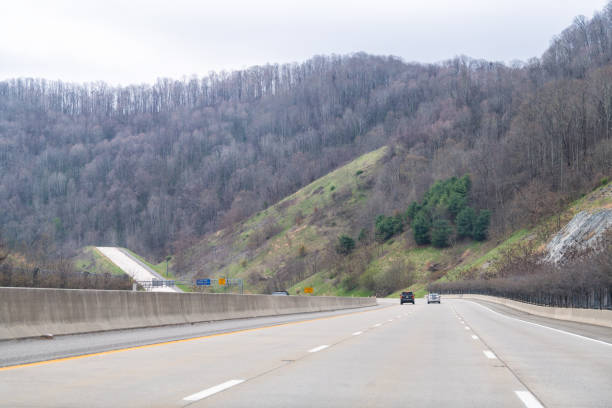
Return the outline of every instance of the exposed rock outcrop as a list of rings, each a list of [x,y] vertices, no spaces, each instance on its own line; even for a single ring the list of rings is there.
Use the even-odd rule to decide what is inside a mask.
[[[596,249],[600,247],[605,232],[612,227],[612,210],[604,209],[594,213],[590,213],[586,211],[579,212],[562,230],[557,233],[547,246],[547,254],[544,261],[555,263],[563,263],[570,254],[579,254],[590,249]]]

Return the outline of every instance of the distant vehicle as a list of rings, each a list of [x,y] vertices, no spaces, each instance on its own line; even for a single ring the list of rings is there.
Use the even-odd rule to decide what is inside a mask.
[[[286,291],[276,291],[271,294],[271,295],[276,296],[287,296],[290,294]]]
[[[415,302],[415,298],[413,292],[407,291],[409,292],[402,292],[401,295],[400,300],[400,304],[403,305],[405,303],[412,303],[414,306]]]
[[[436,303],[440,304],[441,303],[440,296],[439,294],[435,293],[429,293],[427,297],[427,303]]]

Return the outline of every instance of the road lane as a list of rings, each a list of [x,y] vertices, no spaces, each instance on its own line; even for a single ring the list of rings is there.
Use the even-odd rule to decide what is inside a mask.
[[[352,334],[388,317],[392,308],[381,308],[315,320],[291,322],[282,325],[222,334],[199,339],[102,355],[35,366],[0,370],[0,407],[46,406],[61,407],[81,407],[85,404],[91,407],[126,406],[183,406],[185,397],[232,379],[252,378],[309,355],[308,350],[320,345],[334,345]],[[36,393],[27,392],[35,387]]]
[[[612,344],[564,333],[557,328],[550,329],[542,326],[542,322],[535,324],[518,320],[516,316],[499,314],[503,310],[493,311],[475,302],[464,300],[448,300],[448,302],[480,338],[515,374],[546,406],[557,407],[610,407],[612,403]],[[606,329],[597,330],[602,337]],[[612,330],[607,329],[609,335]]]
[[[541,400],[547,406],[603,406],[612,400],[607,384],[611,383],[612,362],[596,343],[585,347],[584,340],[571,336],[555,337],[555,332],[523,324],[492,313],[473,303],[460,300],[427,305],[420,298],[415,305],[399,305],[396,300],[387,307],[305,321],[296,321],[272,327],[257,328],[173,343],[35,366],[0,370],[0,407],[106,407],[219,407],[353,406],[362,407],[421,405],[464,407],[538,407]],[[570,369],[583,378],[576,381]],[[586,381],[594,385],[584,389]]]
[[[417,302],[416,306],[408,305],[393,307],[394,312],[408,310],[412,314],[393,321],[383,320],[381,325],[369,331],[295,363],[286,365],[265,375],[250,379],[226,393],[220,393],[195,403],[192,407],[278,407],[347,406],[366,407],[395,406],[486,407],[525,407],[514,392],[525,389],[503,365],[489,360],[482,354],[482,344],[476,344],[457,321],[451,308],[446,305],[427,305]]]
[[[324,318],[353,313],[359,313],[376,308],[382,308],[390,305],[384,303],[378,306],[363,308],[322,312],[259,317],[255,318],[235,319],[187,324],[132,329],[70,335],[56,336],[51,340],[37,338],[17,340],[0,341],[0,367],[23,364],[126,348],[167,342],[204,336],[276,325],[299,321]]]

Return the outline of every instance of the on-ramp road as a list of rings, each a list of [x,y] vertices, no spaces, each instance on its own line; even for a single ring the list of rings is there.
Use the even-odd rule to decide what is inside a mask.
[[[227,321],[222,329],[185,339],[141,347],[119,348],[111,343],[100,347],[117,350],[23,365],[15,361],[0,369],[0,407],[349,407],[403,407],[407,406],[468,407],[612,407],[612,330],[537,320],[486,304],[463,300],[443,300],[441,305],[427,305],[419,298],[416,305],[399,305],[399,300],[376,307],[323,314],[306,314],[262,320]],[[29,343],[10,342],[0,343],[0,354],[24,346],[35,350],[57,340],[37,340]],[[196,335],[189,326],[185,326],[186,338]],[[71,342],[70,336],[59,341]],[[167,330],[184,330],[176,327]]]
[[[140,281],[166,280],[149,267],[128,252],[121,248],[115,247],[97,247],[95,248],[135,280]],[[145,287],[145,291],[164,292],[181,292],[183,291],[176,287]]]

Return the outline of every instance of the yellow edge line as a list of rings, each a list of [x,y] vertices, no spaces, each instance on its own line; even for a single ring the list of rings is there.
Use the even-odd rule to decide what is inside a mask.
[[[336,318],[343,317],[376,311],[386,308],[391,306],[384,306],[384,307],[366,311],[348,313],[344,314],[297,321],[277,324],[253,328],[232,331],[176,340],[118,349],[100,352],[67,357],[36,362],[16,365],[0,367],[0,371],[10,370],[12,369],[36,366],[79,359],[90,357],[112,354],[116,353],[160,346],[198,340],[227,335],[249,332],[265,329],[292,325]]]

